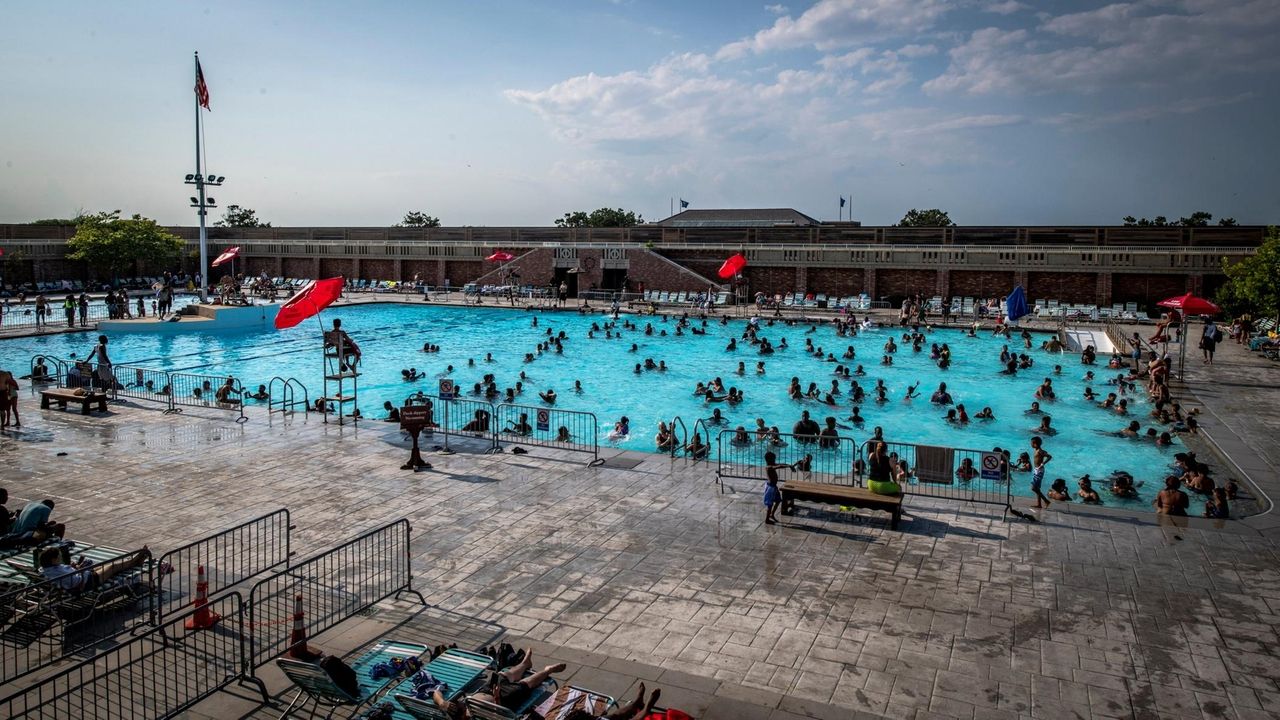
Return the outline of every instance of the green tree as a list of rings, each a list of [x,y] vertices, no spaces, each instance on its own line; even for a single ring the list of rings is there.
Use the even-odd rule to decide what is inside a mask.
[[[1122,220],[1124,227],[1208,227],[1213,219],[1213,215],[1205,211],[1195,211],[1188,217],[1182,217],[1175,221],[1169,221],[1164,215],[1156,216],[1152,219],[1135,217],[1131,215],[1125,216]],[[1235,218],[1223,218],[1218,221],[1218,226],[1236,226]]]
[[[13,285],[23,284],[32,280],[31,266],[28,261],[28,255],[24,249],[19,248],[5,253],[3,265],[3,276],[5,283]]]
[[[644,220],[640,214],[622,209],[600,208],[589,213],[582,211],[567,213],[561,218],[555,220],[555,225],[563,227],[629,227],[644,224]]]
[[[258,219],[254,210],[233,204],[226,207],[223,218],[214,224],[220,227],[246,227],[250,228],[259,227],[268,228],[272,225],[268,222],[263,222]]]
[[[180,238],[157,225],[155,221],[136,214],[127,219],[121,219],[118,211],[98,213],[81,217],[76,233],[68,242],[67,258],[86,262],[94,271],[116,278],[122,273],[133,270],[137,264],[156,266],[171,262],[179,256],[185,244]]]
[[[902,227],[946,227],[955,225],[947,212],[939,209],[918,210],[912,207],[904,216],[897,226]]]
[[[1233,217],[1220,218],[1217,224],[1220,226],[1228,227],[1232,227],[1237,226],[1237,222]]]
[[[403,220],[394,227],[412,227],[431,228],[440,227],[441,223],[438,217],[431,216],[422,211],[412,211],[405,214]]]
[[[1215,298],[1233,315],[1250,313],[1258,317],[1280,317],[1280,283],[1275,279],[1280,278],[1280,231],[1274,226],[1270,226],[1263,242],[1255,255],[1233,265],[1223,261],[1223,268],[1228,280],[1219,290]]]

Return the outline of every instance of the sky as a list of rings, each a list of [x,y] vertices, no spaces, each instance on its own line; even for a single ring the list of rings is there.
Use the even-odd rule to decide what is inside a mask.
[[[842,195],[853,218],[867,224],[893,224],[910,208],[944,208],[959,225],[1118,224],[1124,215],[1179,217],[1200,209],[1250,225],[1280,222],[1278,102],[1280,3],[1273,0],[1141,0],[1106,3],[1017,0],[836,0],[774,4],[712,0],[609,0],[425,2],[77,2],[0,4],[6,42],[0,44],[0,223],[117,209],[171,224],[195,224],[183,176],[194,171],[195,113],[193,51],[199,51],[212,105],[203,115],[208,170],[228,178],[212,193],[220,206],[239,203],[275,225],[390,226],[409,211],[425,211],[449,226],[548,225],[565,212],[617,206],[659,221],[681,197],[693,208],[792,207],[823,220],[836,220]]]

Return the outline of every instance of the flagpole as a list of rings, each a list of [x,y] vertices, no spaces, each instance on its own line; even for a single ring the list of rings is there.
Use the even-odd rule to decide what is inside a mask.
[[[207,250],[206,210],[204,180],[202,170],[200,140],[200,95],[195,94],[196,132],[196,187],[198,194],[198,201],[200,261],[199,269],[200,279],[200,298],[202,303],[208,302],[207,289],[207,269],[208,265]],[[197,78],[199,73],[198,53],[196,51],[194,63]]]

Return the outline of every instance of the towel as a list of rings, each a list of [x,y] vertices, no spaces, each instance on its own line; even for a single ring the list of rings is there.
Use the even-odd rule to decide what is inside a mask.
[[[915,457],[915,476],[921,483],[944,484],[952,484],[954,480],[954,450],[950,448],[930,446],[916,446]]]

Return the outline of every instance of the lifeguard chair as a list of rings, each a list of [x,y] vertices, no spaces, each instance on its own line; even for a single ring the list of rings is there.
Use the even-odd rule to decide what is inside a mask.
[[[345,418],[349,416],[355,423],[359,419],[357,399],[360,355],[360,349],[341,328],[340,320],[334,319],[334,329],[324,332],[324,388],[319,409],[323,414],[325,424],[332,407],[337,416],[339,425],[344,424]]]

